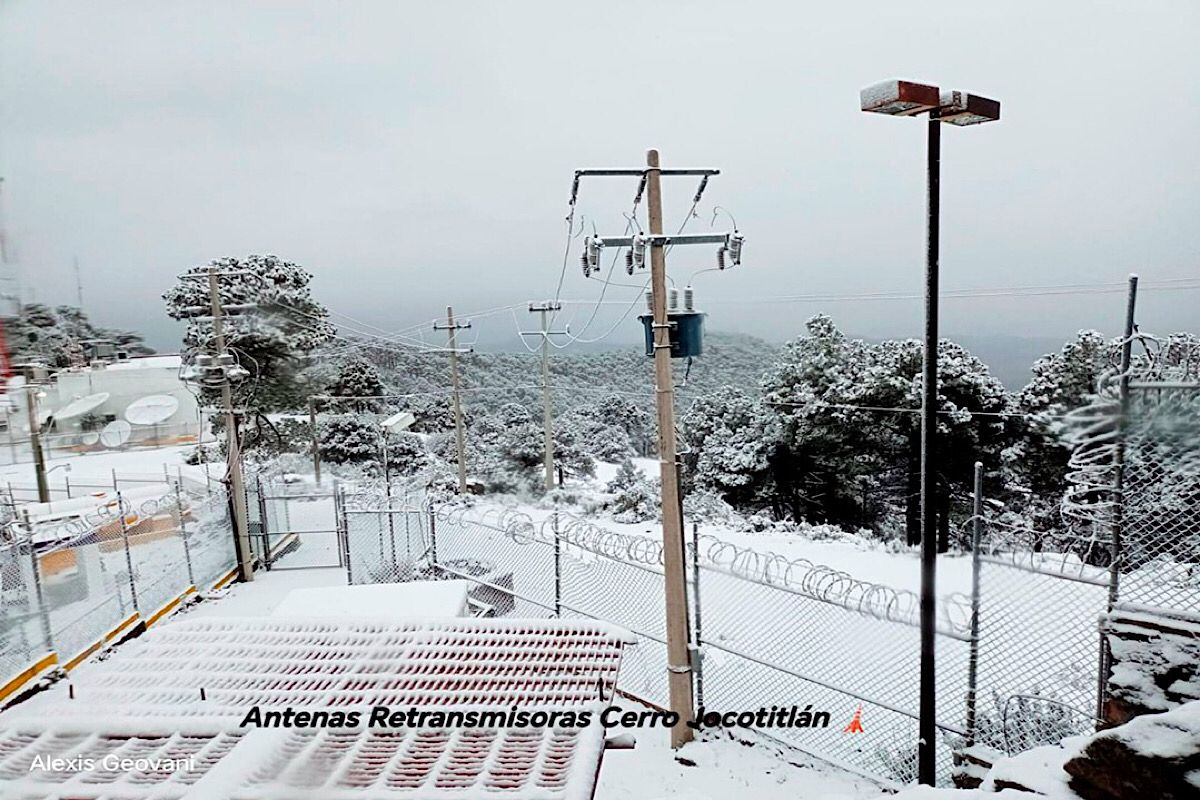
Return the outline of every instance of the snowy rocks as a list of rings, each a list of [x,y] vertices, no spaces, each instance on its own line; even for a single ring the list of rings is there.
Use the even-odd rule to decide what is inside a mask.
[[[1165,711],[1200,698],[1200,616],[1127,606],[1119,606],[1101,622],[1112,654],[1112,668],[1105,708],[1105,718],[1108,723],[1119,725],[1137,716]]]
[[[1181,800],[1200,796],[1200,701],[1186,704],[1168,712],[1140,717],[1126,724],[1094,736],[1078,755],[1066,762],[1062,768],[1070,775],[1070,788],[1084,800]]]

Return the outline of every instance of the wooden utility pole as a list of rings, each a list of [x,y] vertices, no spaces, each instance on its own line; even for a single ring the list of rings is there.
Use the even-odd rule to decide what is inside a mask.
[[[225,417],[229,487],[231,498],[232,517],[235,552],[240,579],[246,583],[254,580],[252,558],[248,532],[246,498],[242,469],[237,415],[234,408],[230,381],[227,374],[221,384],[222,407]],[[218,359],[226,353],[223,323],[223,311],[220,296],[219,274],[215,267],[209,267],[208,281],[215,350]]]
[[[719,258],[727,255],[733,266],[741,263],[742,236],[738,232],[683,234],[664,235],[661,188],[662,176],[689,176],[701,178],[693,199],[693,212],[710,178],[721,173],[714,169],[661,169],[658,150],[648,150],[645,169],[576,169],[570,204],[575,209],[581,179],[588,176],[639,177],[635,207],[645,193],[649,233],[630,236],[592,236],[586,241],[583,262],[585,276],[599,268],[599,251],[606,247],[629,248],[627,264],[633,269],[643,268],[645,247],[650,250],[652,330],[660,471],[669,700],[670,708],[683,721],[691,720],[695,714],[690,649],[682,503],[675,432],[674,395],[671,362],[671,324],[667,307],[665,248],[681,245],[720,245]],[[682,723],[672,728],[672,747],[679,747],[692,739],[692,729]]]
[[[35,468],[37,490],[40,503],[49,503],[51,499],[47,480],[45,458],[40,435],[40,427],[37,410],[37,397],[39,389],[38,384],[26,383],[26,402],[32,454]]]
[[[461,389],[458,365],[457,330],[471,328],[470,322],[456,323],[453,314],[453,308],[447,306],[447,320],[445,324],[434,323],[434,330],[448,330],[449,352],[452,376],[452,400],[455,429],[455,437],[458,481],[460,494],[466,494],[467,488],[464,437],[464,430],[461,407]]]
[[[665,249],[661,241],[651,239],[650,255],[655,378],[663,531],[668,670],[670,707],[686,721],[694,715],[690,660],[683,527],[676,446],[673,384],[670,347],[670,325],[667,314]],[[651,237],[663,235],[663,222],[659,152],[652,148],[647,153],[646,189],[648,226]],[[692,740],[692,729],[684,724],[672,728],[672,747],[678,747]]]
[[[550,335],[565,335],[567,331],[550,331],[548,327],[549,322],[548,313],[561,310],[561,304],[555,300],[540,303],[529,302],[528,311],[540,313],[540,331],[532,334],[523,331],[521,335],[536,335],[541,337],[541,387],[543,407],[544,447],[544,483],[546,491],[551,491],[555,488],[554,465],[554,451],[552,417],[552,406],[550,394],[549,371],[549,357]]]
[[[317,428],[316,407],[315,398],[311,396],[308,399],[308,406],[311,436],[311,440],[312,454],[315,482],[319,485],[321,481],[321,465],[318,433]]]

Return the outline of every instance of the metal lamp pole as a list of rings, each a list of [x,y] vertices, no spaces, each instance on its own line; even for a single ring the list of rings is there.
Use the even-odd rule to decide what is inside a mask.
[[[940,144],[942,123],[966,126],[999,119],[999,102],[958,91],[941,92],[938,87],[894,79],[865,89],[860,94],[862,111],[898,116],[915,116],[927,112],[927,233],[925,287],[925,315],[921,431],[921,480],[920,503],[921,526],[920,649],[919,684],[918,779],[921,784],[934,785],[936,778],[936,584],[937,532],[937,473],[938,333],[940,193]]]

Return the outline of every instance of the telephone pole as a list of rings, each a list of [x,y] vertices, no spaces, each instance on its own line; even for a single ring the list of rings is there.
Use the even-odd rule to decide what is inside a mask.
[[[37,401],[39,386],[33,383],[26,383],[26,402],[30,435],[30,441],[35,470],[39,503],[49,503],[51,499],[47,480],[45,458],[40,435],[40,427],[37,410]]]
[[[683,525],[675,431],[674,390],[670,357],[670,325],[667,316],[665,250],[661,242],[651,242],[650,251],[655,380],[662,507],[667,622],[669,685],[672,709],[677,711],[686,710],[685,720],[694,714],[690,664],[687,597],[685,569]],[[649,234],[653,236],[663,234],[660,161],[658,150],[652,149],[647,152],[646,192]],[[691,728],[677,725],[672,730],[672,745],[678,747],[692,739]]]
[[[77,300],[77,306],[82,312],[83,308],[83,291],[79,261],[77,256],[73,256],[73,267],[76,284]]]
[[[251,582],[254,578],[251,552],[248,533],[246,499],[242,469],[237,414],[233,405],[232,390],[228,372],[223,370],[220,384],[222,407],[225,417],[229,487],[231,498],[234,543],[239,575],[242,581]],[[220,363],[226,355],[223,321],[223,310],[220,295],[219,274],[214,266],[208,269],[208,283],[216,359]]]
[[[458,355],[461,351],[457,348],[457,330],[471,328],[471,322],[455,323],[452,307],[447,306],[446,324],[434,322],[433,330],[448,330],[449,352],[452,376],[452,399],[455,428],[455,440],[459,491],[462,495],[467,493],[464,435],[464,430],[461,407],[461,392],[458,362]]]
[[[576,170],[570,205],[574,210],[581,178],[588,176],[612,176],[640,178],[634,207],[645,191],[649,232],[619,237],[590,236],[585,242],[584,271],[588,276],[599,267],[599,254],[604,247],[628,248],[627,270],[643,268],[646,248],[650,254],[653,357],[655,361],[655,384],[660,472],[669,697],[670,709],[684,720],[692,719],[695,712],[692,679],[683,522],[675,428],[674,395],[671,360],[672,323],[667,312],[665,249],[686,244],[719,244],[719,265],[727,253],[735,264],[739,264],[743,237],[736,230],[730,233],[684,234],[664,235],[661,184],[662,176],[692,176],[701,178],[693,200],[693,210],[699,202],[709,179],[720,172],[714,169],[661,169],[658,150],[650,149],[644,169]],[[672,746],[678,748],[692,739],[692,728],[682,724],[672,727]]]
[[[522,336],[532,335],[541,337],[541,386],[543,406],[544,448],[544,478],[546,491],[551,491],[555,488],[554,471],[554,454],[552,412],[549,381],[549,353],[550,335],[566,335],[567,331],[550,331],[548,327],[549,322],[548,313],[561,310],[561,303],[554,301],[547,301],[540,303],[530,302],[528,306],[529,313],[540,313],[540,332],[521,332]]]
[[[321,481],[321,466],[318,431],[317,427],[316,406],[315,397],[310,396],[308,399],[308,407],[310,426],[312,454],[315,482],[319,485]]]

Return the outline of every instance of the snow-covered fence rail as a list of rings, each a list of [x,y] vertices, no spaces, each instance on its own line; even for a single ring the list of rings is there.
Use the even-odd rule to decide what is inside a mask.
[[[48,671],[73,668],[91,653],[142,628],[152,626],[193,593],[225,583],[235,562],[225,494],[189,496],[178,486],[140,497],[120,493],[78,513],[69,520],[51,519],[42,522],[26,515],[5,529],[6,544],[0,545],[0,576],[3,580],[3,604],[0,608],[0,705],[15,696]]]

